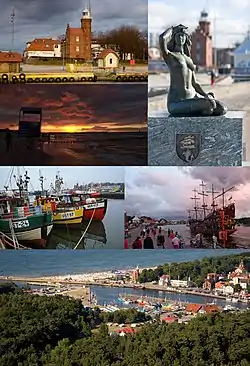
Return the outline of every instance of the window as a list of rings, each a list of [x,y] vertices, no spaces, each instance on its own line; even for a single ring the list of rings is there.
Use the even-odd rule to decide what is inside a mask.
[[[198,63],[201,59],[200,54],[198,52],[196,55],[196,60]]]
[[[199,50],[201,47],[200,41],[197,41],[196,45],[196,49]]]
[[[76,37],[76,42],[80,42],[79,36]]]
[[[113,62],[112,58],[109,59],[109,64],[111,65]]]
[[[57,45],[56,43],[55,48],[59,48],[58,43]]]
[[[79,52],[80,51],[80,47],[78,46],[76,46],[76,52]]]
[[[44,45],[47,47],[45,48],[49,48],[50,47],[49,44]]]

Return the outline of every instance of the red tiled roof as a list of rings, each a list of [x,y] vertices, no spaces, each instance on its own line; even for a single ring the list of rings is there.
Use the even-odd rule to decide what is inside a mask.
[[[221,288],[225,286],[225,283],[221,282],[217,282],[216,284],[215,282],[215,288]]]
[[[99,59],[103,59],[111,53],[112,54],[116,55],[118,57],[117,53],[113,50],[111,49],[106,49],[101,52],[100,53],[97,58]]]
[[[198,313],[198,312],[202,307],[201,305],[197,304],[188,304],[185,310],[188,312]]]
[[[22,61],[22,55],[17,52],[4,52],[0,51],[0,62],[5,63],[21,63]]]
[[[203,306],[203,310],[207,313],[217,312],[221,311],[221,308],[216,305],[205,305],[207,306]]]
[[[169,323],[175,322],[178,322],[178,318],[174,316],[169,316],[164,318],[161,320]]]
[[[48,39],[42,38],[40,39],[34,39],[32,42],[31,41],[29,47],[28,44],[26,50],[29,51],[54,51],[54,45],[58,44],[62,44],[60,40],[54,40],[50,38]]]
[[[116,330],[116,333],[120,333],[131,334],[136,332],[136,330],[132,328],[123,328]]]

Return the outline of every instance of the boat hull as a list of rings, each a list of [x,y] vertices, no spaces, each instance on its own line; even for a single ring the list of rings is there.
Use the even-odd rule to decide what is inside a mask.
[[[46,213],[42,214],[30,215],[28,216],[11,219],[15,234],[18,241],[24,245],[28,245],[29,246],[33,244],[38,245],[45,246],[50,233],[53,227],[53,218],[52,213]],[[10,237],[12,236],[10,231],[9,224],[9,219],[0,219],[0,231],[2,232]]]
[[[78,207],[80,208],[73,208],[65,210],[59,211],[61,210],[57,210],[53,215],[53,221],[54,225],[69,225],[71,226],[80,225],[82,222],[84,214],[84,208],[82,207]]]
[[[84,222],[85,220],[87,221],[91,220],[91,219],[95,221],[103,221],[107,211],[107,200],[105,199],[101,200],[99,200],[95,203],[96,202],[87,204],[86,202],[83,206],[84,208]]]

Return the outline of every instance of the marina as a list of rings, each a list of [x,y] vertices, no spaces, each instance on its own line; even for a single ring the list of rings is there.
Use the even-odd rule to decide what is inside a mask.
[[[117,216],[119,222],[119,204],[121,207],[122,202],[120,198],[123,194],[119,184],[111,186],[111,199],[108,199],[110,193],[99,187],[94,190],[90,188],[83,190],[81,186],[75,184],[73,188],[69,189],[64,187],[64,178],[60,176],[60,171],[56,172],[54,183],[51,183],[49,189],[45,189],[44,184],[46,177],[42,176],[40,169],[39,174],[40,190],[31,190],[32,182],[26,170],[21,174],[20,168],[12,167],[9,173],[8,181],[5,185],[0,197],[0,245],[1,249],[43,249],[47,248],[62,249],[83,249],[106,245],[112,246],[112,234],[110,230],[106,230],[105,224],[114,226],[111,219],[112,211],[117,209]],[[114,234],[116,235],[120,227],[117,227]],[[120,221],[122,218],[122,213],[123,209],[121,208]],[[102,197],[103,192],[106,198]],[[108,239],[107,232],[110,236]]]

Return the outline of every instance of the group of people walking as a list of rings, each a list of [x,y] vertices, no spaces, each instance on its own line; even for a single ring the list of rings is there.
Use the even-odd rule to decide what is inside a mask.
[[[184,248],[185,242],[182,236],[170,229],[164,234],[164,233],[161,227],[146,227],[141,230],[140,235],[133,241],[132,245],[132,249],[155,249],[155,243],[157,248],[162,249],[169,248],[169,243],[175,249],[180,249]]]

